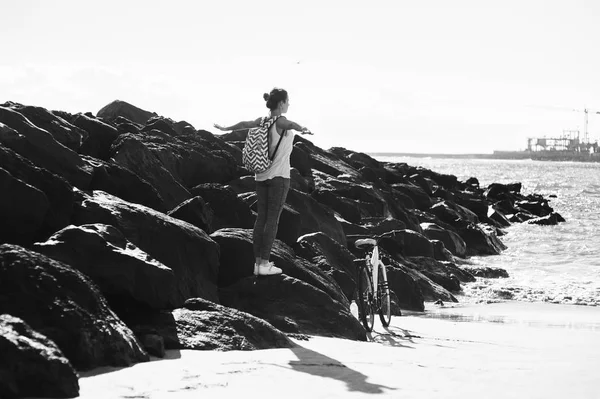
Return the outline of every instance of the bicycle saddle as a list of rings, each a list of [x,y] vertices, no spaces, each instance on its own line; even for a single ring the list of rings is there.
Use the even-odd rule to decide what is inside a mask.
[[[360,249],[364,247],[375,246],[376,244],[376,240],[371,238],[367,238],[363,239],[360,239],[355,242],[355,246]]]

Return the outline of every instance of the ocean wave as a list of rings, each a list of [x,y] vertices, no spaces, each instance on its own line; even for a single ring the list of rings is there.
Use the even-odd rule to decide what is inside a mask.
[[[600,306],[600,287],[595,286],[595,282],[589,281],[589,285],[586,288],[585,284],[579,285],[566,284],[562,286],[550,288],[546,287],[533,287],[508,283],[492,279],[478,278],[475,282],[463,284],[463,291],[459,298],[460,302],[473,303],[494,303],[506,301],[545,302],[549,303],[575,305],[590,306]]]

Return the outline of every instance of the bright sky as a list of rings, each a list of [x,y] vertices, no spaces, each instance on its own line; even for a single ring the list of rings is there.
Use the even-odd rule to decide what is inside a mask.
[[[0,102],[11,101],[71,112],[94,112],[116,99],[216,133],[212,123],[228,125],[262,116],[268,112],[261,95],[274,87],[283,87],[291,94],[288,118],[314,130],[313,142],[323,147],[342,146],[356,151],[462,153],[525,149],[527,137],[559,137],[565,129],[580,129],[583,137],[584,107],[600,112],[600,2],[592,0],[493,0],[389,0],[296,0],[185,1],[125,0],[0,0]],[[590,114],[588,131],[592,139],[600,138],[600,114]]]

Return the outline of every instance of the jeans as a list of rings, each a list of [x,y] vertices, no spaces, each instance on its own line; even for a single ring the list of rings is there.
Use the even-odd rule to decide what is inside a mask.
[[[277,232],[279,220],[290,186],[290,179],[280,177],[276,177],[271,179],[263,181],[257,181],[256,185],[258,213],[254,227],[253,234],[253,245],[255,258],[260,258],[268,261]]]

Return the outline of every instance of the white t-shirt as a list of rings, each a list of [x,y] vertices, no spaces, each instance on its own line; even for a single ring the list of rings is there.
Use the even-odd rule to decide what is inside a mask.
[[[255,174],[255,181],[263,181],[277,177],[290,178],[290,158],[293,148],[293,144],[295,133],[291,130],[286,130],[270,167],[266,171]],[[280,138],[274,123],[269,130],[269,154],[272,154]]]

